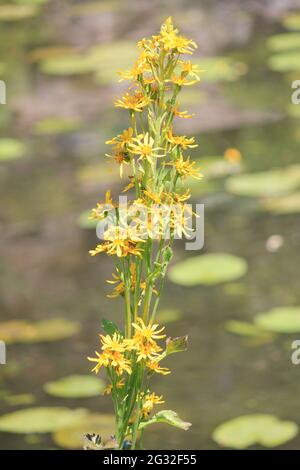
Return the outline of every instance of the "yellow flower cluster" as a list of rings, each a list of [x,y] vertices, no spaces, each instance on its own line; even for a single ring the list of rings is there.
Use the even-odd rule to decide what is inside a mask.
[[[146,325],[141,318],[138,318],[136,323],[132,323],[135,332],[132,338],[123,338],[118,332],[112,335],[100,335],[102,353],[95,351],[96,357],[89,357],[88,360],[97,363],[92,370],[96,373],[100,371],[102,367],[107,368],[115,373],[119,377],[126,373],[130,375],[136,364],[143,362],[149,373],[154,372],[159,374],[166,375],[170,373],[169,369],[160,366],[159,363],[161,359],[160,354],[163,350],[158,344],[156,340],[164,339],[166,335],[162,334],[164,327],[159,329],[159,325]]]

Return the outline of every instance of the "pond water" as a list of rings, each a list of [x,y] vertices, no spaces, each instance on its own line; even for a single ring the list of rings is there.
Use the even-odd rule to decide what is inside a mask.
[[[0,162],[0,212],[1,242],[0,292],[1,320],[40,320],[59,317],[80,322],[82,326],[80,333],[62,341],[8,345],[7,366],[0,366],[0,415],[25,406],[9,406],[5,395],[34,394],[36,406],[66,406],[104,412],[112,411],[109,397],[70,400],[50,397],[43,390],[43,383],[68,375],[89,373],[90,366],[85,358],[95,350],[102,317],[118,322],[122,313],[120,300],[108,300],[105,281],[113,271],[110,260],[103,257],[91,260],[87,252],[96,242],[94,230],[83,229],[78,223],[79,215],[99,201],[108,185],[118,192],[117,174],[104,166],[104,141],[127,124],[126,115],[112,107],[112,98],[122,93],[123,86],[100,71],[97,84],[92,73],[61,76],[43,73],[32,51],[50,46],[78,47],[82,51],[95,44],[106,43],[108,52],[112,42],[135,40],[156,30],[162,16],[169,14],[164,4],[165,15],[160,10],[160,1],[147,9],[147,2],[136,2],[136,13],[124,12],[117,2],[103,2],[102,10],[95,15],[80,10],[70,19],[71,2],[48,2],[42,13],[33,18],[1,23],[0,58],[7,87],[7,105],[0,107],[1,136],[20,139],[27,147],[25,157],[8,162]],[[213,190],[206,190],[194,199],[205,204],[205,252],[227,252],[246,258],[249,265],[248,273],[238,281],[214,286],[181,287],[168,281],[162,301],[162,308],[176,308],[184,313],[179,320],[166,325],[169,336],[189,334],[189,351],[171,357],[166,364],[173,370],[170,376],[154,379],[153,389],[167,398],[167,409],[175,409],[182,418],[193,423],[188,433],[162,425],[150,429],[145,439],[145,448],[213,449],[218,447],[210,437],[214,428],[224,421],[247,413],[268,413],[300,423],[299,397],[300,391],[300,369],[291,363],[291,344],[300,334],[280,335],[266,342],[228,333],[224,326],[228,320],[252,321],[255,315],[279,306],[300,305],[299,274],[300,214],[275,215],[260,210],[256,199],[235,196],[225,191],[225,178],[213,181]],[[250,8],[243,8],[242,2],[231,2],[235,12],[235,23],[227,17],[230,11],[221,2],[204,3],[177,2],[171,14],[191,37],[198,30],[200,54],[226,56],[238,64],[243,73],[237,80],[206,81],[195,94],[186,94],[186,108],[198,112],[191,132],[198,135],[200,146],[194,154],[199,158],[224,154],[225,149],[233,147],[241,151],[246,172],[262,171],[299,163],[300,121],[288,115],[292,81],[297,75],[272,72],[267,64],[270,53],[266,46],[267,37],[284,30],[279,21],[287,11],[258,12]],[[29,436],[0,433],[0,449],[55,448],[49,435]],[[54,116],[75,128],[69,133],[45,125],[45,119]],[[266,242],[272,235],[280,235],[283,244],[277,251],[267,251]],[[176,243],[175,262],[193,254],[185,252],[183,243]],[[281,447],[296,449],[300,443],[299,436]],[[221,21],[225,14],[223,28],[215,38],[213,32]],[[197,29],[206,15],[205,32]],[[73,2],[77,9],[82,2]]]

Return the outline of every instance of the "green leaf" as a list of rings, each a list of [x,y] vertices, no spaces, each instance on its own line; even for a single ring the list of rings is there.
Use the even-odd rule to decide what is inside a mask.
[[[192,424],[188,422],[182,421],[179,417],[177,413],[171,410],[162,410],[154,415],[154,416],[147,421],[145,422],[140,423],[140,424],[139,428],[142,429],[147,426],[151,424],[160,423],[165,423],[170,425],[184,430],[188,430],[191,426]]]
[[[87,375],[73,375],[66,377],[62,378],[56,381],[46,383],[44,386],[44,390],[49,394],[57,397],[68,398],[81,398],[99,396],[103,391],[105,387],[104,382],[100,379],[96,377]]]
[[[286,194],[300,187],[300,165],[293,165],[282,169],[277,169],[258,173],[235,175],[227,179],[225,186],[228,192],[238,195],[252,197],[271,197]]]
[[[262,329],[273,332],[284,333],[288,334],[300,332],[300,305],[295,307],[281,307],[275,308],[267,312],[257,315],[254,320],[255,324]]]
[[[25,153],[26,149],[24,144],[20,141],[14,139],[8,138],[0,138],[0,161],[7,161],[17,159],[23,157]]]
[[[249,415],[241,416],[226,422],[216,428],[212,436],[215,441],[221,446],[229,447],[237,449],[243,449],[256,444],[260,444],[268,448],[279,446],[292,439],[298,434],[298,428],[297,424],[291,421],[281,421],[276,416],[265,414],[255,414],[253,415]]]
[[[296,13],[291,13],[287,15],[283,18],[283,24],[285,28],[292,30],[300,30],[300,13],[298,13],[294,12]]]
[[[169,272],[169,277],[171,281],[177,284],[185,286],[194,286],[199,284],[208,285],[212,285],[237,279],[244,275],[247,271],[247,262],[243,259],[233,255],[221,253],[214,253],[210,254],[206,254],[189,258],[174,265]]]
[[[169,355],[178,352],[182,352],[187,350],[188,342],[188,335],[180,337],[172,338],[167,338],[166,343],[166,355]]]
[[[170,308],[171,309],[165,309],[159,310],[156,316],[157,320],[160,324],[165,324],[175,322],[180,320],[183,316],[182,312],[178,309],[174,309]]]
[[[46,433],[55,431],[62,428],[79,422],[87,413],[87,411],[83,409],[77,409],[73,410],[68,408],[60,407],[38,407],[36,408],[30,408],[18,411],[0,416],[0,431],[6,432],[27,434],[36,433]]]
[[[270,57],[268,62],[270,69],[279,72],[291,72],[295,71],[296,72],[300,71],[300,54],[298,50],[296,51],[290,51],[286,52],[278,53]]]
[[[277,215],[286,214],[292,214],[300,212],[300,191],[294,193],[283,196],[265,199],[261,201],[261,207],[265,210],[274,214],[279,214]]]
[[[111,335],[112,335],[115,333],[120,333],[120,331],[115,323],[111,321],[104,319],[102,321],[102,326],[106,334]]]
[[[40,12],[39,5],[30,4],[26,5],[27,4],[21,5],[5,4],[0,6],[0,21],[16,21],[25,19],[36,15]]]
[[[277,34],[272,36],[268,38],[267,43],[267,45],[271,50],[276,51],[281,51],[293,49],[300,49],[300,33],[287,33]]]
[[[47,320],[43,320],[38,322],[32,323],[26,321],[14,320],[0,323],[0,338],[8,344],[15,343],[31,343],[53,341],[64,339],[69,337],[79,332],[80,328],[80,324],[77,322],[67,320],[63,318],[54,318]]]

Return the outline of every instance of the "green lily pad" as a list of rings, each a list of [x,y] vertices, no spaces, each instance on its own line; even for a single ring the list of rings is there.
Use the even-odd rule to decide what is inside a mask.
[[[0,6],[0,21],[16,21],[21,20],[32,17],[38,14],[40,11],[39,5],[31,4],[4,4]]]
[[[267,197],[281,195],[288,193],[296,189],[300,186],[300,165],[294,165],[281,169],[277,169],[259,173],[235,175],[228,178],[225,184],[226,190],[231,193],[237,195],[253,197]]]
[[[84,435],[88,433],[93,434],[91,433],[99,434],[103,439],[115,433],[115,419],[114,415],[106,414],[95,414],[95,413],[87,416],[77,424],[66,427],[56,432],[52,436],[55,443],[62,448],[71,449],[82,449],[84,442]]]
[[[284,52],[276,54],[270,57],[268,62],[270,69],[279,72],[291,72],[296,71],[296,72],[300,71],[300,55],[299,51],[287,51],[289,52]]]
[[[211,82],[228,81],[233,81],[239,78],[247,72],[247,67],[245,63],[237,62],[233,59],[229,57],[206,57],[198,60],[194,60],[195,64],[197,64],[202,72],[200,72],[201,81],[211,83]]]
[[[89,50],[89,58],[96,64],[96,70],[95,79],[97,83],[104,84],[108,84],[117,79],[119,71],[130,70],[137,58],[138,54],[137,48],[134,42],[128,41],[119,41],[114,43],[95,46]]]
[[[77,409],[73,410],[68,408],[60,407],[37,407],[21,410],[0,416],[0,431],[5,432],[25,434],[38,433],[46,433],[53,432],[67,426],[74,425],[79,422],[87,415],[87,411],[83,409]]]
[[[272,50],[276,52],[288,50],[293,49],[300,49],[300,33],[289,33],[277,34],[270,37],[267,41],[267,46]]]
[[[140,429],[142,429],[147,426],[151,424],[160,423],[165,423],[170,425],[184,430],[188,430],[190,428],[191,424],[180,419],[177,413],[171,410],[162,410],[154,415],[154,416],[147,421],[140,424]]]
[[[96,64],[92,61],[91,61],[89,56],[77,53],[71,53],[64,56],[59,56],[46,59],[40,62],[40,70],[44,73],[50,75],[62,75],[60,76],[77,75],[91,73],[95,70]]]
[[[205,178],[219,178],[235,174],[240,172],[242,168],[241,164],[237,163],[231,163],[227,161],[222,157],[206,157],[199,159],[199,164],[202,172]]]
[[[287,29],[294,30],[300,30],[300,13],[290,13],[283,18],[283,24]]]
[[[14,139],[8,138],[0,138],[0,161],[7,161],[17,159],[23,157],[25,153],[26,149],[25,145],[20,141]]]
[[[300,191],[284,196],[266,199],[261,202],[261,207],[265,210],[272,213],[277,214],[292,214],[300,212]]]
[[[215,442],[216,442],[221,446],[237,449],[244,449],[250,446],[257,444],[270,448],[281,445],[295,437],[298,432],[298,428],[297,424],[291,421],[282,421],[275,416],[267,414],[255,414],[251,415],[240,416],[224,423],[216,428],[212,436]]]
[[[47,383],[44,386],[44,390],[49,394],[57,397],[68,398],[73,398],[92,397],[100,395],[103,391],[105,387],[105,383],[100,379],[96,377],[88,375],[74,375],[65,377],[56,381]]]
[[[21,394],[19,395],[9,395],[4,398],[5,402],[9,405],[11,406],[28,405],[32,405],[36,400],[35,396],[32,394]]]
[[[274,335],[270,333],[263,330],[257,326],[251,323],[239,321],[231,320],[225,323],[225,330],[229,332],[237,335],[258,338],[256,337],[272,338],[275,336]]]
[[[169,277],[172,282],[185,286],[194,286],[199,284],[208,285],[213,285],[234,280],[243,276],[247,271],[247,262],[241,258],[230,254],[220,253],[213,253],[193,257],[182,261],[174,265],[169,272]]]
[[[183,316],[182,312],[178,309],[173,309],[169,308],[171,309],[164,309],[159,311],[156,316],[157,320],[160,324],[165,324],[175,322],[180,320]]]
[[[48,135],[63,134],[72,132],[76,131],[80,128],[81,124],[79,120],[70,118],[49,117],[41,120],[36,123],[34,127],[34,133],[38,135]]]
[[[54,319],[40,321],[35,323],[31,323],[26,321],[16,320],[0,323],[0,337],[6,344],[19,343],[29,343],[53,341],[64,339],[74,335],[80,331],[80,324],[77,322],[67,320],[63,318],[52,318]]]
[[[254,320],[255,324],[260,328],[269,331],[274,332],[291,334],[300,332],[300,306],[294,307],[281,307],[275,308],[267,312],[257,315]]]

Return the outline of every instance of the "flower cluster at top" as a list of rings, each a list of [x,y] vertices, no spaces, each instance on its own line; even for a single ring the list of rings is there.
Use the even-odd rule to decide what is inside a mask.
[[[179,111],[178,95],[182,87],[192,85],[199,81],[199,70],[188,58],[197,49],[195,42],[178,34],[178,30],[173,26],[172,19],[168,18],[161,27],[160,34],[138,41],[140,54],[131,70],[120,72],[121,80],[131,80],[131,84],[124,96],[115,101],[115,106],[129,111],[131,126],[106,142],[113,150],[106,155],[119,165],[121,178],[125,175],[130,179],[123,191],[134,190],[134,196],[128,205],[132,208],[130,221],[120,218],[118,204],[114,203],[108,191],[105,202],[99,202],[92,212],[90,218],[101,221],[114,214],[114,224],[108,228],[103,237],[104,241],[89,252],[92,256],[103,253],[120,258],[132,257],[141,257],[145,249],[144,242],[145,238],[160,239],[164,237],[166,220],[171,233],[179,236],[188,235],[192,215],[185,212],[186,201],[190,198],[190,192],[184,189],[182,181],[188,178],[200,179],[201,175],[197,166],[184,152],[197,146],[194,137],[178,135],[174,129],[173,121],[176,117],[186,119],[192,117],[187,111]],[[141,217],[140,207],[148,208],[148,217]],[[153,218],[157,222],[153,231]],[[165,215],[168,207],[168,216]]]

